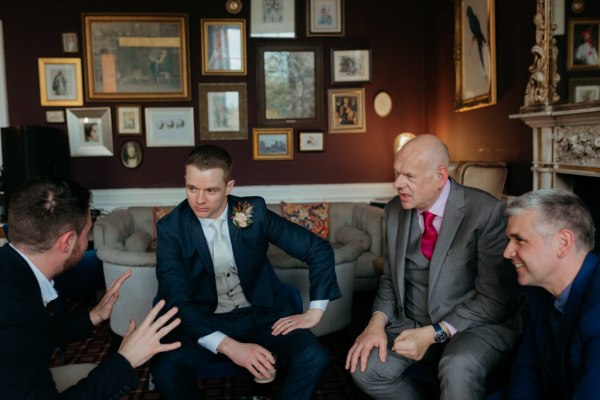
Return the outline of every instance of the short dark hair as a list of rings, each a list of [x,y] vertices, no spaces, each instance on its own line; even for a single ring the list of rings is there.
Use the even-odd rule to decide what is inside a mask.
[[[188,156],[186,162],[185,167],[192,165],[200,170],[205,170],[219,168],[223,170],[224,174],[224,178],[226,183],[231,180],[233,164],[230,154],[222,147],[215,145],[206,144],[198,146],[191,151]]]
[[[71,230],[80,235],[86,224],[91,201],[91,192],[69,179],[53,177],[45,177],[43,178],[35,178],[17,188],[10,199],[8,214],[9,237],[11,242],[24,245],[37,252],[42,252],[51,248],[60,235]]]
[[[534,227],[541,236],[552,234],[561,229],[569,229],[574,233],[576,248],[582,251],[589,251],[594,248],[595,236],[595,229],[593,219],[590,211],[586,204],[574,193],[561,189],[542,189],[528,192],[512,201],[505,210],[505,214],[509,217],[518,215],[527,210],[533,210],[537,214],[534,223]]]

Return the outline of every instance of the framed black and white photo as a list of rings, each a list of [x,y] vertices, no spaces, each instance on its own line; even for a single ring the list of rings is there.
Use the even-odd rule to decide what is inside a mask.
[[[62,33],[62,38],[63,52],[68,53],[77,53],[79,50],[78,40],[77,33],[73,32],[70,32],[66,33]]]
[[[130,169],[134,169],[140,166],[143,158],[143,153],[141,144],[138,141],[130,140],[123,143],[121,147],[120,153],[120,157],[122,165],[126,168]]]
[[[109,107],[96,107],[92,108],[66,108],[70,151],[71,157],[108,156],[113,156],[112,125],[111,112]]]
[[[368,82],[371,78],[371,61],[370,50],[363,49],[359,50],[332,50],[331,53],[332,77],[332,83],[363,82]]]

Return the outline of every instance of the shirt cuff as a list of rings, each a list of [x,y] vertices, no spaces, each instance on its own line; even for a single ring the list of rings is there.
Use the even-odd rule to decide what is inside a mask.
[[[222,340],[228,336],[218,331],[214,332],[198,339],[198,344],[204,348],[216,354],[218,353],[217,349]]]
[[[454,326],[450,324],[445,321],[442,321],[448,329],[450,334],[450,337],[453,337],[458,331]]]
[[[326,310],[329,300],[313,300],[315,301],[310,301],[309,305],[309,309],[316,308],[320,309],[324,311]]]

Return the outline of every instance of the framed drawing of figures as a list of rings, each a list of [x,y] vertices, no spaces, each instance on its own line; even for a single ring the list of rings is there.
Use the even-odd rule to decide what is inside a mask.
[[[201,21],[202,27],[203,40],[202,57],[202,74],[207,75],[246,75],[246,41],[245,20],[229,19],[204,19]]]
[[[122,100],[190,100],[190,95],[187,26],[187,16],[183,15],[113,15],[94,15],[84,14],[83,18],[85,70],[87,91],[87,98],[91,101]]]
[[[598,44],[600,40],[600,19],[572,19],[569,21],[568,42],[568,57],[567,70],[574,71],[596,70],[600,69],[600,63],[598,53]]]
[[[199,84],[199,105],[200,137],[203,140],[242,140],[248,138],[247,119],[247,89],[245,83],[209,83],[205,84]]]
[[[496,103],[496,87],[495,10],[495,0],[455,0],[455,70],[456,80],[455,107],[456,111],[465,111],[476,108],[492,105]]]
[[[289,44],[279,45],[257,45],[257,64],[258,124],[264,126],[278,126],[311,127],[322,126],[323,122],[322,97],[322,52],[320,47],[316,45]]]
[[[39,58],[38,63],[40,87],[40,100],[42,106],[76,106],[83,105],[83,93],[82,84],[81,61],[79,58]]]

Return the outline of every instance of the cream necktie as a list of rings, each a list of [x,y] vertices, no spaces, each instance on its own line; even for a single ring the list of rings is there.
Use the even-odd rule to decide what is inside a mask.
[[[221,218],[216,220],[210,221],[210,225],[214,228],[215,232],[213,243],[213,262],[216,275],[217,274],[227,272],[231,268],[232,262],[228,249],[227,244],[222,235],[221,229],[223,221]]]

